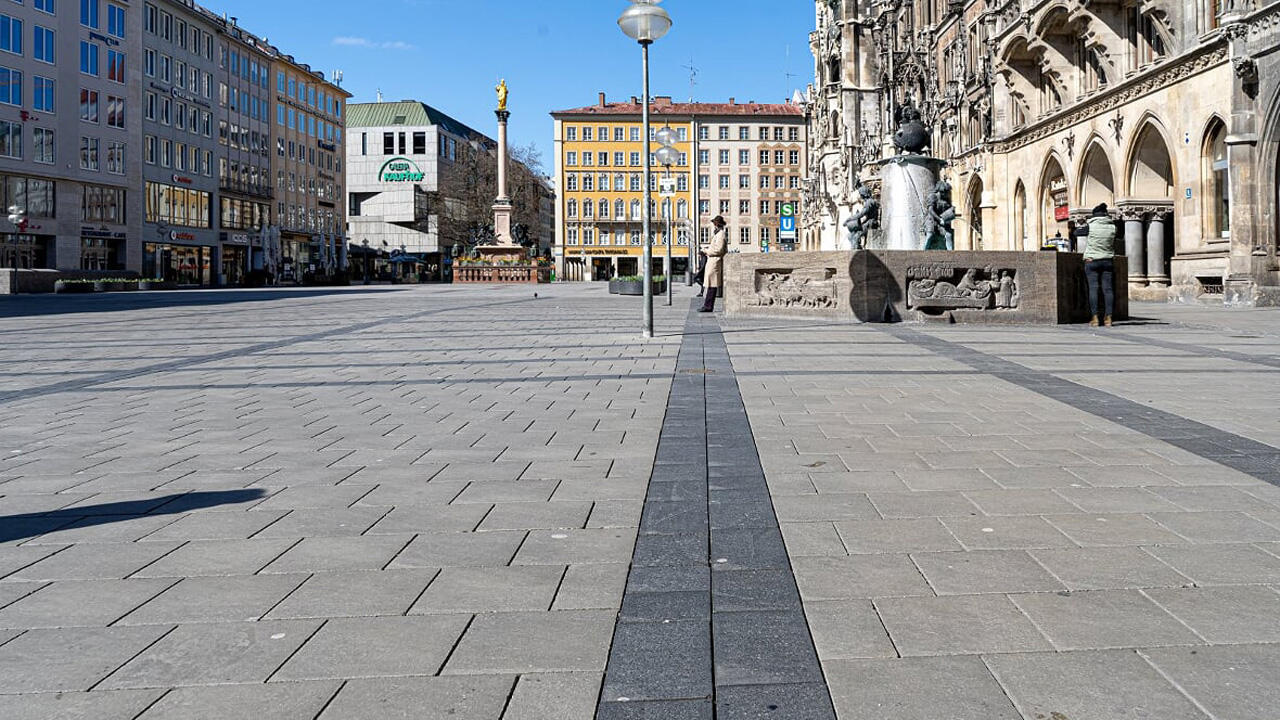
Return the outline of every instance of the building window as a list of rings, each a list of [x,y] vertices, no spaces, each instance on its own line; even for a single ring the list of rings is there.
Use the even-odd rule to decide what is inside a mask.
[[[769,189],[770,185],[770,181],[769,176],[765,175],[761,175],[759,179],[759,188],[762,190]]]
[[[641,220],[641,204],[639,200],[633,200],[630,205],[630,215],[632,220]]]
[[[615,127],[614,129],[613,138],[615,142],[621,142],[625,141],[625,135],[626,135],[624,127]]]
[[[626,157],[624,152],[615,152],[614,155],[613,162],[614,166],[624,166]]]
[[[750,244],[751,240],[751,227],[742,227],[739,231],[739,244]]]
[[[718,213],[722,215],[727,215],[730,211],[730,201],[726,199],[721,199],[718,204]]]
[[[718,140],[730,140],[729,127],[725,126],[720,126],[718,129]]]
[[[698,176],[698,180],[697,187],[700,189],[709,189],[710,185],[710,176],[704,174]]]
[[[677,178],[677,192],[688,192],[689,178],[687,174],[681,173]]]
[[[582,244],[585,246],[589,246],[594,245],[594,228],[582,228]]]
[[[709,150],[699,150],[698,155],[698,161],[700,165],[709,165]]]
[[[750,128],[746,126],[739,127],[738,140],[750,140]]]
[[[789,150],[788,153],[788,163],[791,165],[797,165],[800,163],[799,150]]]
[[[759,229],[760,242],[762,246],[769,243],[771,235],[771,229],[767,226],[761,226]]]
[[[616,199],[614,205],[614,216],[618,219],[625,219],[626,215],[626,202],[622,199]]]
[[[720,165],[725,165],[729,164],[729,150],[720,150],[718,153],[718,161]]]
[[[576,199],[570,199],[567,203],[566,215],[570,218],[578,218],[578,203]]]
[[[87,75],[95,76],[99,76],[99,61],[98,46],[92,42],[80,41],[80,72]]]
[[[730,176],[723,174],[719,176],[719,182],[718,187],[721,189],[730,189]]]
[[[710,206],[708,200],[699,200],[698,205],[699,215],[708,215],[710,212]]]
[[[582,203],[582,214],[584,219],[590,219],[594,217],[595,204],[591,200],[587,199]]]
[[[577,127],[573,126],[567,126],[565,129],[565,141],[577,141]]]
[[[106,122],[107,126],[122,129],[125,127],[125,99],[107,95],[107,109]]]
[[[1228,153],[1225,140],[1226,130],[1222,123],[1215,121],[1207,136],[1205,144],[1204,171],[1206,235],[1209,240],[1229,239],[1231,235],[1230,214],[1230,194]]]
[[[589,173],[584,173],[582,176],[582,187],[583,191],[591,192],[595,190],[595,178],[593,174]]]
[[[99,156],[100,144],[100,140],[96,138],[85,137],[81,136],[80,161],[80,168],[84,170],[98,171],[100,168],[100,160]]]
[[[125,38],[125,9],[116,5],[108,3],[107,7],[108,13],[108,26],[107,30],[108,34],[118,38]]]
[[[23,54],[23,21],[6,15],[0,15],[0,50],[19,55]]]
[[[571,152],[566,153],[566,166],[578,166],[577,156],[577,152],[569,151]]]
[[[785,151],[780,150],[776,150],[774,153],[774,164],[781,165],[785,164],[786,158]]]
[[[33,5],[34,9],[51,14],[55,14],[55,0],[33,0]]]
[[[629,156],[629,165],[633,167],[640,166],[641,164],[641,153],[637,152],[632,152]]]
[[[769,164],[770,154],[770,150],[760,150],[759,153],[759,164],[764,165]]]
[[[23,101],[22,95],[23,87],[23,74],[19,71],[0,67],[0,103],[22,107]]]
[[[46,164],[53,164],[55,160],[54,131],[50,129],[37,127],[33,129],[33,161],[37,163]]]
[[[8,121],[0,121],[0,157],[22,159],[22,146],[23,128],[21,124]]]
[[[125,174],[125,153],[126,147],[125,143],[116,141],[108,142],[108,148],[106,160],[106,172],[113,174],[121,175]]]
[[[80,94],[80,120],[88,122],[95,123],[99,122],[99,92],[85,89],[81,89]]]
[[[742,215],[746,215],[750,214],[751,210],[750,200],[740,200],[738,208],[738,214]]]
[[[414,132],[412,138],[412,153],[415,155],[426,155],[426,133],[420,131],[418,132]]]
[[[80,24],[84,26],[96,29],[100,28],[99,11],[99,0],[80,0]]]
[[[597,166],[607,167],[609,163],[609,152],[598,152],[597,155]]]
[[[770,201],[766,200],[760,200],[759,203],[759,212],[761,215],[765,215],[769,213]]]
[[[582,141],[594,141],[594,129],[588,126],[582,127]]]
[[[788,128],[787,137],[788,135],[788,141],[795,142],[799,141],[799,129],[795,127]]]
[[[33,30],[33,56],[36,60],[52,64],[55,63],[55,39],[54,30],[36,25]]]
[[[751,181],[750,175],[743,174],[738,176],[738,185],[739,189],[748,190],[751,186],[750,179]]]
[[[629,140],[632,142],[639,142],[641,138],[641,131],[639,127],[630,127],[629,130]]]
[[[629,189],[632,192],[638,192],[642,189],[641,185],[642,185],[641,175],[637,173],[630,174]]]

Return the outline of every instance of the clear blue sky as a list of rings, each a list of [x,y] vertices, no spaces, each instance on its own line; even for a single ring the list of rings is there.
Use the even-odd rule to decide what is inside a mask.
[[[237,17],[240,24],[327,75],[337,68],[345,72],[344,88],[353,93],[353,102],[371,102],[380,88],[385,100],[420,99],[491,136],[496,135],[493,85],[504,76],[510,88],[511,142],[521,145],[535,143],[542,152],[546,170],[552,169],[552,110],[593,104],[601,90],[614,100],[641,94],[640,49],[616,25],[617,16],[630,4],[624,0],[363,0],[198,0],[210,10]],[[813,3],[793,0],[667,0],[661,4],[674,18],[673,30],[652,48],[652,94],[689,99],[689,61],[699,69],[693,95],[698,101],[737,101],[781,102],[812,79],[812,58],[808,49],[808,34],[813,28]]]

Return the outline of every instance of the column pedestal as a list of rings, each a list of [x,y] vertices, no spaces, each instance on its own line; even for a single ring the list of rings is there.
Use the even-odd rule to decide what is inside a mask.
[[[1128,259],[1128,280],[1131,287],[1141,287],[1147,284],[1145,255],[1146,245],[1143,223],[1140,217],[1124,216],[1124,238],[1125,254]]]

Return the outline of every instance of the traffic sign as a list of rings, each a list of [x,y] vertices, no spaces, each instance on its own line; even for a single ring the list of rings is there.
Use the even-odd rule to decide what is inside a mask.
[[[663,178],[659,180],[659,196],[664,198],[669,197],[674,197],[676,194],[676,178]]]
[[[789,202],[782,204],[780,214],[784,217],[793,217],[795,213],[794,212],[794,204]]]

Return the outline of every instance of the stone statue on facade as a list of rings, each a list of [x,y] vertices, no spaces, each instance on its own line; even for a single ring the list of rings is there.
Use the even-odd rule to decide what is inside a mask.
[[[507,111],[508,87],[503,78],[495,88],[497,94],[498,104],[497,111]]]
[[[952,202],[952,188],[946,180],[940,180],[929,194],[926,204],[926,250],[954,250],[954,232],[951,226],[957,215]]]
[[[852,249],[857,250],[864,249],[870,232],[880,227],[880,204],[875,198],[870,188],[863,184],[858,187],[858,194],[861,200],[861,209],[846,221],[845,227],[849,232],[849,241]]]

